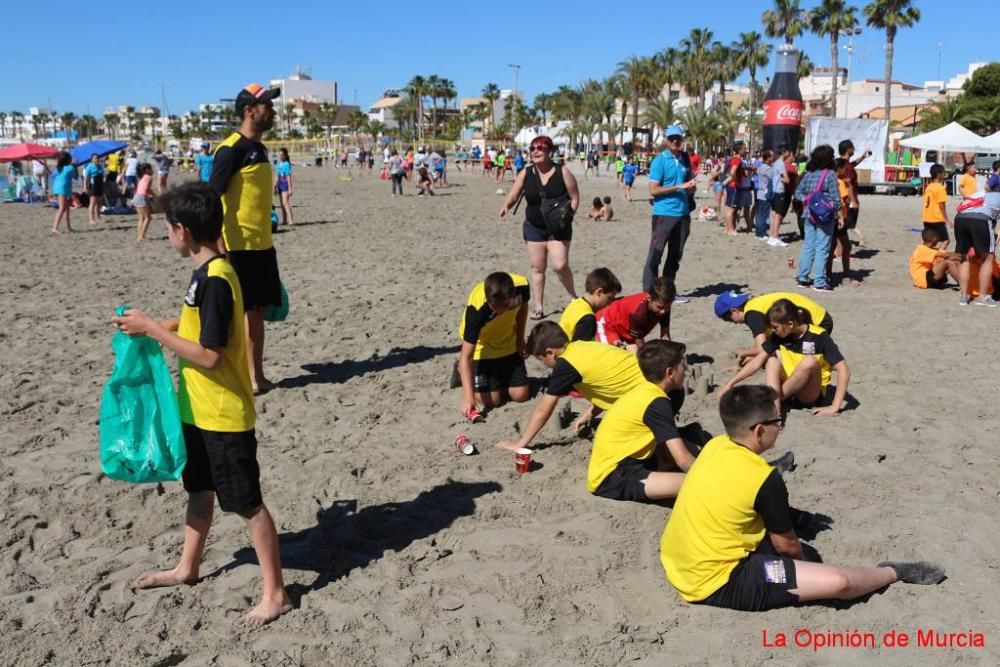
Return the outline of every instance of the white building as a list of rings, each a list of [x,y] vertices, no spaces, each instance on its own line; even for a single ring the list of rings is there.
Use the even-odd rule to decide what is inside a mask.
[[[926,92],[936,94],[943,93],[948,97],[952,97],[956,96],[962,92],[964,83],[969,80],[975,71],[990,63],[984,62],[977,62],[969,64],[966,72],[958,74],[945,81],[924,81],[924,88]]]
[[[367,113],[370,120],[382,122],[387,129],[395,129],[399,127],[398,120],[394,113],[394,107],[398,105],[403,99],[402,93],[398,90],[390,89],[384,92],[382,97],[371,106]]]

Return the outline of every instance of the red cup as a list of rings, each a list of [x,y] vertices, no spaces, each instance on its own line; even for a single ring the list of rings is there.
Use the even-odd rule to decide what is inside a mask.
[[[520,448],[515,451],[515,467],[517,472],[521,474],[529,472],[531,467],[531,462],[532,450],[525,448]]]
[[[795,262],[794,258],[790,257],[787,260],[788,268],[790,269],[794,268]]]

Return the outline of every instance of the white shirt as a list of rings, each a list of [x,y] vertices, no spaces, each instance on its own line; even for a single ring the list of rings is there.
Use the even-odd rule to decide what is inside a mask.
[[[137,176],[138,159],[135,157],[129,157],[126,161],[126,165],[125,176]]]

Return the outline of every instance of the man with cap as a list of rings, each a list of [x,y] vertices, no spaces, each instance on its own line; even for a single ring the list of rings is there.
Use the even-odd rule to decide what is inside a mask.
[[[194,157],[194,162],[198,172],[199,181],[207,183],[211,181],[214,161],[214,156],[211,152],[210,147],[210,143],[206,141],[201,143],[201,152]]]
[[[792,292],[775,292],[753,297],[749,294],[731,291],[720,294],[716,299],[714,305],[715,315],[725,321],[737,324],[745,324],[749,328],[754,339],[754,347],[738,350],[737,355],[740,366],[760,352],[761,346],[771,332],[768,325],[767,312],[777,300],[787,299],[810,314],[811,323],[825,330],[828,334],[832,332],[833,320],[829,313],[819,304],[800,294]]]
[[[216,148],[209,184],[221,196],[224,210],[223,239],[227,255],[239,278],[245,308],[248,339],[248,364],[255,393],[263,393],[274,386],[265,378],[262,367],[264,343],[264,311],[269,305],[281,305],[281,287],[276,254],[271,237],[272,171],[265,146],[261,143],[262,135],[273,126],[275,114],[272,100],[280,95],[280,89],[267,89],[254,82],[239,92],[233,105],[241,126]]]
[[[675,281],[686,241],[690,232],[690,206],[688,192],[696,188],[696,180],[683,153],[683,129],[678,125],[666,127],[663,152],[652,161],[649,171],[649,190],[652,200],[652,239],[643,274],[643,288],[647,291],[660,272],[660,263],[665,249],[668,254],[661,274],[669,281]]]

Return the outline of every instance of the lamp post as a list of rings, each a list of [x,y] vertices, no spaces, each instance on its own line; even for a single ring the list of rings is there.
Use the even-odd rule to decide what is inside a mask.
[[[845,118],[849,118],[849,100],[851,81],[851,77],[852,57],[855,49],[854,42],[854,37],[863,33],[860,28],[855,27],[847,30],[841,30],[840,35],[849,37],[849,43],[844,47],[847,51],[848,55],[847,82],[844,97]],[[835,118],[839,116],[836,109],[834,109]],[[839,72],[835,72],[833,76],[839,76]]]
[[[511,96],[512,98],[516,98],[517,94],[517,85],[518,73],[521,66],[520,64],[508,64],[508,67],[511,68],[513,77],[513,86]],[[511,132],[513,136],[516,133],[513,125],[516,118],[514,118],[515,103],[515,99],[511,99]]]

